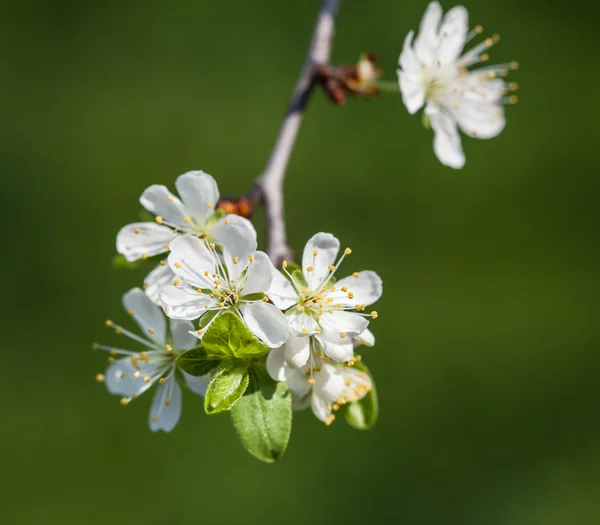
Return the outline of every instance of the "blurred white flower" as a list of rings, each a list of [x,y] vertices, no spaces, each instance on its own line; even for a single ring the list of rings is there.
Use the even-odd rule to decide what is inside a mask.
[[[442,9],[438,1],[430,3],[422,19],[418,35],[413,43],[413,30],[407,35],[399,61],[398,79],[404,103],[412,115],[424,106],[425,119],[432,127],[434,134],[434,152],[443,164],[458,169],[464,165],[465,160],[458,128],[467,135],[482,139],[492,138],[499,134],[505,126],[503,103],[516,103],[516,96],[505,96],[518,88],[516,83],[506,83],[501,77],[505,77],[510,70],[519,67],[516,62],[468,71],[468,67],[490,60],[486,51],[500,39],[498,35],[489,38],[463,53],[464,45],[482,32],[483,28],[479,25],[472,31],[468,32],[468,11],[462,6],[453,7],[442,19]]]
[[[180,418],[182,393],[177,377],[179,373],[192,392],[204,396],[210,376],[195,377],[188,374],[176,365],[177,357],[197,344],[197,339],[188,333],[194,328],[189,321],[172,320],[167,333],[167,322],[163,313],[140,288],[134,288],[123,296],[123,306],[141,329],[144,337],[139,336],[126,330],[110,321],[106,322],[107,326],[114,328],[116,333],[124,335],[144,346],[146,350],[139,352],[102,345],[94,345],[94,348],[107,351],[112,355],[109,359],[110,364],[105,373],[97,375],[97,379],[104,382],[110,393],[122,396],[121,403],[126,405],[149,389],[154,383],[159,382],[150,410],[149,423],[151,430],[169,432],[174,428]],[[116,360],[115,356],[127,356]]]
[[[338,239],[329,233],[318,233],[309,240],[304,250],[302,260],[302,271],[291,276],[283,265],[288,278],[276,271],[268,294],[273,303],[281,309],[286,311],[286,316],[292,331],[299,335],[313,336],[323,348],[326,355],[336,361],[348,361],[353,357],[354,340],[367,330],[369,319],[377,316],[377,312],[364,313],[366,307],[379,299],[382,293],[382,281],[374,271],[365,271],[357,272],[334,283],[332,279],[344,258],[352,252],[347,247],[341,258],[336,262],[340,246]],[[300,338],[298,343],[286,345],[286,359],[292,367],[298,368],[305,365],[310,355],[308,338]]]
[[[217,232],[223,250],[222,255],[217,252],[215,244],[192,236],[180,236],[172,242],[168,265],[175,275],[175,281],[161,291],[160,296],[166,314],[173,319],[196,320],[207,314],[211,314],[211,321],[194,333],[200,339],[210,323],[222,313],[229,311],[238,314],[255,336],[272,348],[281,346],[287,339],[289,330],[286,319],[279,309],[265,300],[264,295],[271,285],[275,270],[267,255],[257,249],[256,232],[250,223],[242,219],[231,222],[225,219]]]

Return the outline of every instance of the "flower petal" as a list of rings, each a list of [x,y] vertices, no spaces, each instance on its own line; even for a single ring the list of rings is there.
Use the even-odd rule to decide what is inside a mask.
[[[285,360],[290,367],[297,369],[306,365],[310,355],[310,337],[306,336],[297,336],[293,334],[290,334],[288,341],[283,345]]]
[[[200,225],[204,225],[209,217],[214,214],[219,197],[219,192],[217,184],[212,176],[202,171],[190,171],[179,176],[175,182],[175,186],[185,206],[187,213]]]
[[[463,167],[465,163],[465,157],[462,149],[461,140],[455,120],[448,114],[435,109],[431,109],[428,113],[434,133],[434,151],[441,163],[455,169],[459,169]],[[431,108],[431,103],[426,107]]]
[[[165,314],[172,319],[193,320],[197,319],[209,311],[207,307],[215,303],[209,296],[199,293],[195,289],[179,286],[167,286],[160,294],[160,298],[165,307]]]
[[[169,227],[150,222],[137,222],[124,227],[117,233],[116,246],[117,252],[123,255],[128,262],[132,262],[144,258],[153,256],[168,251],[167,245],[177,236]]]
[[[399,85],[402,96],[402,99],[409,113],[410,114],[414,114],[423,106],[425,99],[425,92],[422,75],[420,74],[407,73],[403,71],[398,72]]]
[[[405,38],[402,51],[399,58],[399,65],[405,73],[420,73],[422,69],[422,65],[415,53],[412,46],[412,40],[414,35],[414,31],[410,31]]]
[[[302,270],[308,284],[308,288],[313,290],[320,286],[330,273],[329,266],[335,265],[336,259],[340,246],[340,242],[336,237],[329,233],[318,233],[309,239],[304,249],[302,260]],[[312,268],[312,271],[308,272],[307,268]]]
[[[319,326],[318,322],[310,315],[304,312],[300,312],[289,315],[287,315],[286,318],[288,322],[291,329],[298,334],[311,335],[316,333]]]
[[[160,292],[167,286],[172,284],[176,277],[165,261],[165,264],[160,264],[147,275],[144,281],[144,290],[146,294],[155,305],[163,306],[160,300]]]
[[[414,47],[416,54],[421,62],[425,65],[430,66],[434,63],[439,43],[439,27],[442,15],[442,8],[438,2],[434,1],[429,4],[421,21],[419,32],[417,37],[414,43]]]
[[[108,391],[112,394],[128,397],[137,392],[140,387],[144,384],[142,377],[135,378],[134,375],[136,369],[132,363],[130,357],[117,360],[108,366],[105,373],[105,377],[104,381]]]
[[[280,272],[276,270],[273,273],[273,280],[267,294],[270,299],[276,306],[282,310],[286,310],[296,304],[298,300],[298,295],[290,281]]]
[[[249,221],[234,221],[225,226],[224,228],[217,230],[220,242],[223,248],[223,258],[228,270],[230,279],[237,280],[250,263],[250,256],[256,252],[257,246],[257,240],[256,231]]]
[[[247,295],[257,293],[263,293],[268,291],[271,285],[275,271],[275,269],[268,256],[263,251],[257,251],[254,255],[254,257],[247,270],[245,277],[245,281],[240,291],[241,295]]]
[[[341,373],[342,368],[329,364],[324,364],[321,371],[316,374],[315,379],[316,382],[313,388],[313,397],[318,397],[329,402],[335,402],[341,395],[345,388],[344,379]]]
[[[373,347],[375,344],[375,338],[373,333],[368,329],[359,335],[352,338],[355,347],[361,346]]]
[[[182,397],[181,388],[177,382],[173,372],[163,385],[159,385],[156,390],[152,403],[149,416],[149,421],[150,429],[155,432],[159,430],[169,432],[176,426],[181,414]]]
[[[271,348],[276,348],[282,345],[288,339],[289,331],[288,323],[285,317],[279,309],[273,305],[262,301],[253,302],[244,304],[239,308],[245,322],[254,335],[261,340]]]
[[[152,185],[146,189],[140,198],[140,202],[145,209],[157,216],[160,216],[167,221],[178,226],[185,227],[187,222],[183,220],[188,217],[185,208],[179,199],[175,196],[163,185]]]
[[[465,45],[468,32],[468,13],[465,7],[461,6],[455,6],[447,12],[444,18],[439,31],[440,41],[436,58],[442,66],[452,63],[459,57]]]
[[[130,290],[123,296],[122,301],[124,307],[141,329],[144,336],[152,340],[162,347],[166,341],[166,320],[160,307],[153,303],[143,290],[139,288],[135,288]]]
[[[480,102],[463,102],[459,109],[452,111],[462,131],[473,138],[486,139],[492,138],[498,135],[505,127],[505,120],[503,107],[499,105]]]
[[[295,394],[300,397],[304,396],[310,392],[312,385],[308,381],[309,378],[306,375],[302,370],[298,370],[290,369],[288,366],[286,369],[286,383],[291,391]]]
[[[194,330],[194,326],[190,321],[184,320],[172,319],[170,322],[171,342],[174,349],[179,350],[188,350],[194,347],[198,344],[197,338],[193,336],[190,332]]]
[[[186,283],[199,288],[210,289],[214,289],[214,282],[211,276],[215,273],[216,261],[214,256],[208,249],[202,240],[190,235],[177,237],[171,244],[171,252],[168,258],[168,264],[172,271]]]
[[[330,337],[326,334],[334,333],[338,335],[345,333],[350,336],[357,335],[363,332],[368,327],[369,321],[364,317],[356,313],[339,310],[332,310],[331,313],[327,312],[320,316],[320,323],[323,330],[323,336],[337,343],[337,337]]]
[[[330,403],[314,394],[314,391],[311,397],[311,408],[315,416],[320,420],[324,422],[328,421],[329,417],[331,414],[331,407]]]
[[[193,376],[181,369],[179,369],[183,376],[190,390],[195,393],[203,397],[205,396],[207,388],[209,384],[211,379],[211,375],[210,373],[200,376]]]
[[[353,340],[350,336],[343,339],[337,334],[330,332],[328,333],[329,337],[325,335],[329,330],[324,328],[324,337],[319,337],[319,341],[327,357],[335,361],[341,362],[345,362],[351,359],[354,354],[354,347]]]
[[[342,304],[353,305],[359,304],[370,305],[377,301],[382,296],[382,281],[378,274],[372,271],[359,271],[357,277],[351,276],[341,279],[335,283],[336,292],[326,295],[335,297],[337,301],[341,302]],[[339,297],[341,293],[342,288],[347,288],[348,292]],[[348,294],[352,294],[352,298],[348,298]]]
[[[286,382],[286,366],[284,353],[284,349],[281,347],[270,350],[266,360],[266,367],[269,374],[273,380],[281,382]]]

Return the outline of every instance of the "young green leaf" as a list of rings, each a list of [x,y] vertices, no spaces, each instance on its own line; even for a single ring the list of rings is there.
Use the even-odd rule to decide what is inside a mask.
[[[247,389],[249,381],[249,375],[248,371],[249,361],[237,360],[227,360],[221,362],[215,371],[207,390],[204,401],[204,406],[206,413],[210,415],[225,411],[230,410]]]
[[[345,407],[344,416],[347,422],[353,427],[360,430],[366,430],[371,428],[375,425],[378,415],[378,406],[377,395],[373,379],[367,367],[361,362],[357,362],[355,365],[356,368],[368,374],[371,379],[372,387],[365,397],[357,401],[348,403]]]
[[[251,358],[260,356],[265,354],[269,351],[269,347],[255,337],[237,315],[228,312],[220,315],[212,322],[202,340],[202,345],[205,349],[208,355],[215,358],[224,359]]]
[[[232,421],[245,448],[258,459],[270,463],[275,461],[281,457],[287,446],[291,432],[292,417],[291,396],[285,383],[278,383],[270,378],[264,366],[260,364],[254,364],[251,369],[250,382],[248,389],[231,410]]]
[[[201,376],[208,373],[219,365],[220,360],[212,358],[208,355],[205,349],[201,347],[197,347],[187,351],[179,356],[176,361],[178,366],[186,372],[194,376]]]

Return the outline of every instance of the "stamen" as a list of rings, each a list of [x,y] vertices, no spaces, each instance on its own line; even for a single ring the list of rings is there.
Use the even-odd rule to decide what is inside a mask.
[[[105,378],[105,376],[103,374],[99,373],[96,376],[96,381],[99,382],[103,382]]]

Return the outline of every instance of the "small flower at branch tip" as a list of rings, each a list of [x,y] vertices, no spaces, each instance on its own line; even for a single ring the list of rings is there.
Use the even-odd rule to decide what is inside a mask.
[[[191,391],[203,397],[209,381],[209,375],[197,377],[191,376],[179,368],[176,363],[177,357],[195,346],[198,340],[188,333],[194,328],[191,322],[178,320],[171,320],[167,331],[167,320],[159,307],[139,288],[135,288],[123,295],[123,304],[128,313],[138,325],[143,335],[138,335],[110,322],[105,324],[118,334],[122,335],[143,346],[144,350],[136,351],[102,345],[94,345],[95,349],[107,351],[111,355],[110,364],[104,374],[96,374],[96,380],[105,384],[111,394],[122,396],[120,402],[125,406],[140,396],[158,382],[149,414],[149,425],[152,431],[171,431],[176,425],[180,417],[182,393],[180,383],[181,377]],[[118,360],[114,356],[121,356]]]
[[[381,69],[376,67],[378,59],[377,55],[373,53],[363,53],[356,64],[342,66],[339,71],[339,76],[343,83],[346,89],[350,94],[368,97],[376,97],[380,92],[378,81],[384,72]]]
[[[516,83],[503,80],[511,70],[518,69],[518,63],[514,62],[495,66],[487,66],[470,69],[477,64],[488,62],[490,56],[486,51],[500,40],[499,34],[487,38],[467,51],[463,51],[466,44],[484,31],[480,25],[468,32],[468,11],[462,5],[450,9],[442,19],[443,12],[439,3],[435,1],[430,3],[421,21],[419,32],[413,43],[414,31],[408,33],[399,59],[398,80],[404,103],[411,115],[424,108],[424,125],[433,129],[435,154],[443,164],[456,169],[463,168],[465,161],[459,130],[473,138],[488,139],[496,136],[505,128],[504,105],[517,103],[517,97],[509,94],[518,88]]]

